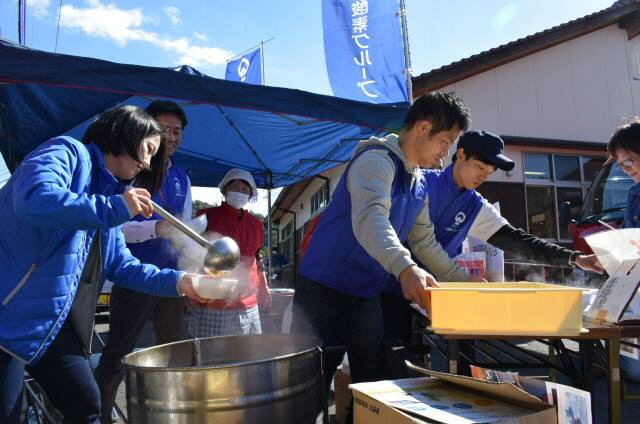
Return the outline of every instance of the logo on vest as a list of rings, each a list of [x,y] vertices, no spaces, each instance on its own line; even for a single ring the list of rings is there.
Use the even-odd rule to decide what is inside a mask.
[[[175,178],[174,181],[175,190],[177,195],[180,195],[182,190],[181,184],[178,178]]]
[[[463,212],[458,212],[455,217],[454,220],[453,224],[447,227],[447,231],[454,232],[459,231],[461,225],[465,222],[467,217],[465,213]]]

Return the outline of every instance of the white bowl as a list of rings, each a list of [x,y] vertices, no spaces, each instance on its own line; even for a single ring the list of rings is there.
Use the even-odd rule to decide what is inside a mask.
[[[236,287],[238,283],[238,279],[219,278],[204,276],[194,279],[193,284],[195,290],[200,297],[207,299],[230,299],[236,296]]]

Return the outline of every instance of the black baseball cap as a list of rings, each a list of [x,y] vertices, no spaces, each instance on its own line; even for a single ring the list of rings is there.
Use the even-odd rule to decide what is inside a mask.
[[[461,135],[458,141],[456,149],[463,148],[466,156],[474,155],[484,162],[493,165],[497,168],[505,171],[509,171],[513,170],[515,166],[515,162],[503,155],[504,147],[504,142],[500,137],[490,132],[479,130],[470,130]]]

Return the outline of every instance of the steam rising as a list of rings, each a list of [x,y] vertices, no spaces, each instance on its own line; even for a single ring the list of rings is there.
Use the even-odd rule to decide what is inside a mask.
[[[168,237],[178,256],[178,268],[184,271],[210,277],[204,270],[203,264],[207,251],[201,246],[178,230],[172,230]],[[242,256],[239,264],[233,271],[226,273],[221,273],[212,277],[238,280],[233,297],[246,297],[254,293],[257,289],[256,287],[252,288],[250,277],[254,256]],[[215,232],[205,232],[202,236],[212,242],[225,236]],[[197,232],[196,224],[192,221],[186,224]],[[199,284],[202,281],[196,280],[193,285]]]

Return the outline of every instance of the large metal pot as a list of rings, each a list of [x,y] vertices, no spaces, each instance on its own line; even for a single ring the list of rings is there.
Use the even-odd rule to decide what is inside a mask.
[[[126,395],[129,420],[132,424],[159,423],[315,423],[324,406],[322,385],[320,339],[311,336],[274,334],[205,338],[173,343],[141,350],[128,355],[123,360],[126,371]]]

